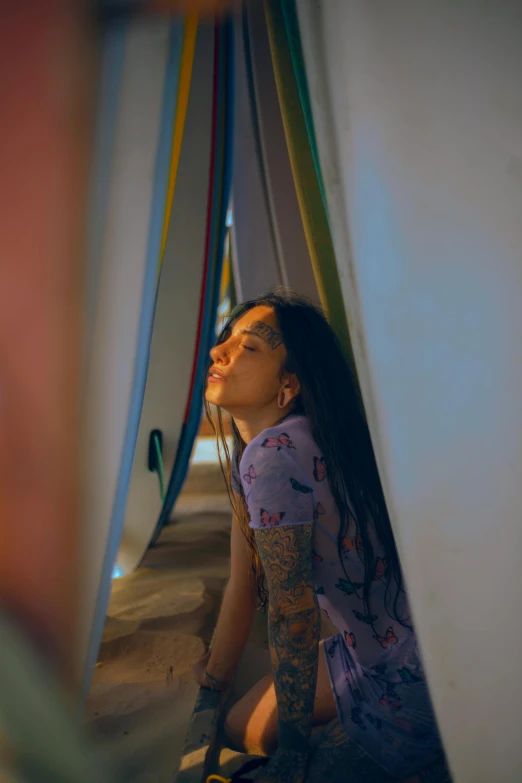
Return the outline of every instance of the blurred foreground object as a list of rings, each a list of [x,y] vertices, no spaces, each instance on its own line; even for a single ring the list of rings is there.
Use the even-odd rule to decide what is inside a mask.
[[[1,781],[32,783],[107,783],[113,779],[87,739],[83,735],[71,712],[67,709],[64,694],[54,681],[50,673],[37,658],[17,629],[0,614],[0,722],[3,732],[0,736],[0,777]]]
[[[0,69],[2,120],[0,207],[0,382],[0,603],[7,614],[15,617],[35,644],[71,681],[74,664],[77,616],[78,530],[78,383],[81,358],[80,343],[84,206],[91,130],[90,101],[91,44],[85,3],[62,0],[29,0],[23,3],[3,3],[0,39],[4,67]]]
[[[152,12],[158,12],[168,14],[181,14],[189,12],[197,13],[202,17],[215,15],[217,13],[240,9],[241,0],[105,0],[101,3],[102,13],[109,14],[125,15],[130,11],[135,11],[147,13]]]
[[[76,651],[78,572],[78,510],[79,372],[81,361],[83,250],[86,186],[90,156],[94,79],[89,3],[64,0],[29,0],[23,4],[3,3],[1,35],[3,66],[0,76],[0,94],[3,107],[1,152],[0,225],[2,265],[0,269],[0,418],[2,435],[0,449],[0,599],[7,613],[19,619],[38,647],[72,678]],[[233,7],[227,0],[154,0],[147,3],[105,3],[106,10],[142,5],[145,11],[181,12],[190,5],[190,9],[211,13]]]

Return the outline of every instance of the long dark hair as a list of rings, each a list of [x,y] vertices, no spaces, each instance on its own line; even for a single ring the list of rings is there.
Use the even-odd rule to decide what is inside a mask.
[[[235,321],[255,306],[266,305],[274,309],[287,353],[287,361],[281,372],[296,373],[300,383],[300,393],[291,412],[307,416],[313,437],[324,456],[330,488],[340,514],[340,526],[337,543],[339,557],[347,578],[351,582],[344,563],[342,544],[352,516],[356,526],[356,534],[361,540],[359,555],[364,563],[365,573],[362,595],[365,611],[371,616],[369,601],[371,586],[375,573],[376,560],[369,531],[370,521],[386,556],[386,608],[391,618],[406,626],[405,619],[398,616],[397,605],[404,586],[401,568],[357,383],[336,336],[322,311],[305,298],[290,290],[279,288],[263,296],[245,302],[234,310],[221,332],[217,344],[226,341]],[[218,410],[215,422],[210,406],[205,403],[207,415],[216,433],[221,464],[237,519],[249,545],[259,603],[265,606],[268,595],[243,492],[238,496],[231,491],[231,458],[223,431],[222,413]],[[245,445],[232,421],[237,476],[239,463]]]

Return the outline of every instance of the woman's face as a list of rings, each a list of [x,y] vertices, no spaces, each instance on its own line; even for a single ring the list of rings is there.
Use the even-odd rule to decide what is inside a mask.
[[[278,327],[274,309],[267,306],[256,306],[248,311],[235,322],[226,341],[214,347],[210,353],[213,364],[209,373],[205,395],[207,401],[227,410],[230,414],[257,411],[277,405],[278,395],[282,387],[281,371],[286,359],[286,351]]]

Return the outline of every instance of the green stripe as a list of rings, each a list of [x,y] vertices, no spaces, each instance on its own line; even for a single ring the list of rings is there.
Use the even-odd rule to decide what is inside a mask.
[[[279,98],[284,120],[286,139],[290,154],[295,185],[299,195],[301,212],[308,244],[313,246],[315,253],[311,250],[313,268],[321,298],[324,302],[330,322],[340,341],[346,357],[356,378],[355,366],[349,333],[348,325],[329,225],[326,202],[320,169],[297,20],[293,0],[266,0],[264,4],[270,40],[274,70],[276,74]]]
[[[282,10],[285,26],[287,39],[289,47],[303,114],[308,136],[315,169],[324,209],[328,220],[328,212],[327,203],[317,147],[313,117],[309,95],[304,58],[301,43],[299,27],[295,0],[286,0],[282,4]]]

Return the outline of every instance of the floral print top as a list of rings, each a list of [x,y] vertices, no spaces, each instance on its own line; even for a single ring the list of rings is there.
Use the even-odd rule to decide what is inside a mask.
[[[362,598],[365,571],[362,556],[362,543],[352,514],[341,545],[342,565],[338,550],[339,514],[329,486],[324,458],[314,440],[306,416],[291,415],[278,425],[263,431],[246,446],[239,465],[233,460],[233,489],[244,492],[252,528],[313,523],[313,563],[314,585],[320,607],[340,632],[324,642],[324,649],[339,716],[348,734],[392,775],[403,776],[411,774],[421,765],[440,755],[442,750],[405,593],[401,593],[395,612],[406,625],[401,625],[394,616],[395,582],[386,587],[387,564],[384,552],[372,530],[370,534],[374,551],[373,578],[369,601],[370,611],[365,610]]]

